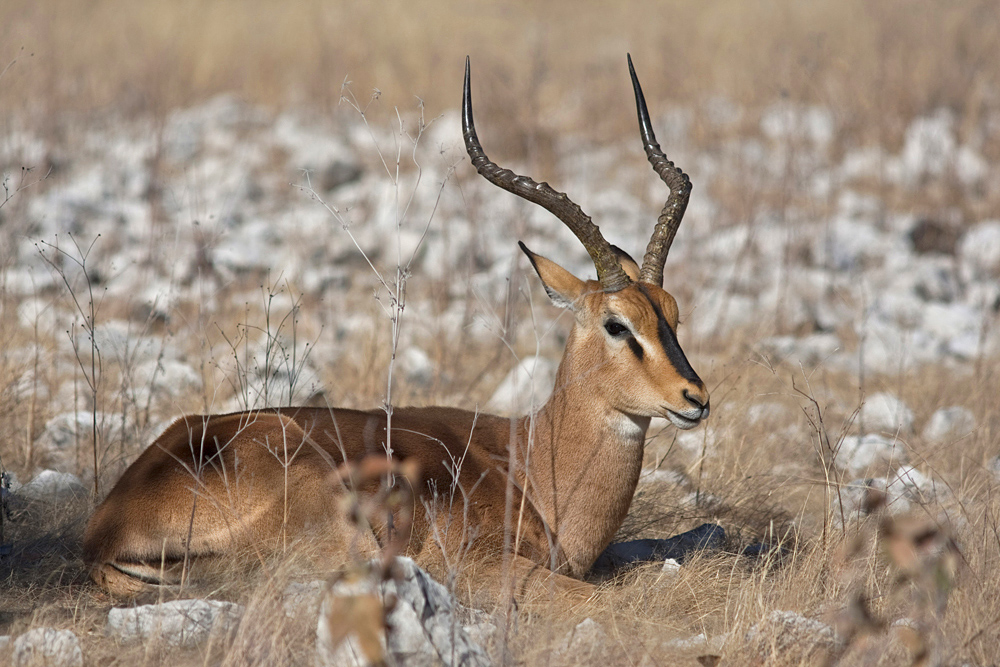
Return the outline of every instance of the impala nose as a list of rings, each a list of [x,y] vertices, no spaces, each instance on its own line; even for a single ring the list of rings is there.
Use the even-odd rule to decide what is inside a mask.
[[[710,407],[710,400],[706,391],[703,397],[692,395],[686,388],[682,395],[690,404],[696,408],[700,409],[702,413],[700,417],[702,419],[709,417]]]

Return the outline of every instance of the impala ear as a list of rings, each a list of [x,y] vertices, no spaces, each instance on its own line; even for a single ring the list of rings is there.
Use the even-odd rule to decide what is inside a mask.
[[[639,282],[640,267],[628,253],[615,245],[611,245],[611,249],[622,268],[628,277],[634,282]]]
[[[565,308],[575,309],[575,305],[585,292],[586,288],[586,283],[572,275],[571,273],[554,262],[529,250],[523,243],[519,241],[519,246],[529,259],[542,282],[546,292],[555,305]]]

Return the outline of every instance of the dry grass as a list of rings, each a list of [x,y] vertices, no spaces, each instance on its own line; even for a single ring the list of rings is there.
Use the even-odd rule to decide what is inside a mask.
[[[961,128],[970,132],[985,111],[995,106],[1000,74],[992,64],[1000,34],[1000,11],[992,1],[904,0],[788,3],[775,1],[697,3],[683,2],[547,2],[468,3],[444,0],[428,3],[303,0],[279,7],[257,0],[123,2],[119,0],[87,2],[10,0],[0,10],[0,65],[17,58],[0,85],[0,111],[29,115],[56,128],[68,112],[86,114],[166,112],[221,92],[235,92],[249,101],[280,108],[305,105],[325,112],[338,103],[341,83],[348,77],[358,91],[381,88],[386,104],[408,107],[417,94],[433,109],[456,107],[463,56],[470,53],[484,87],[497,90],[478,104],[482,120],[508,138],[510,154],[530,153],[578,128],[594,141],[632,130],[632,118],[616,112],[629,96],[622,55],[630,50],[659,109],[665,101],[696,107],[721,96],[755,111],[781,97],[834,107],[849,140],[893,144],[909,118],[943,106],[957,111]],[[987,137],[994,159],[999,153],[996,137]]]
[[[713,390],[718,399],[707,427],[715,443],[704,457],[677,443],[670,428],[649,443],[646,465],[683,472],[683,484],[643,483],[620,539],[667,536],[707,521],[719,521],[731,535],[724,553],[689,562],[678,574],[662,574],[657,566],[642,568],[603,585],[601,596],[585,608],[569,608],[556,601],[523,609],[508,650],[526,664],[567,664],[555,651],[565,633],[588,615],[600,623],[609,636],[607,644],[571,659],[586,664],[636,664],[693,664],[708,649],[669,643],[701,633],[726,637],[720,651],[728,664],[746,664],[761,650],[760,665],[813,664],[823,656],[783,648],[781,632],[773,628],[764,644],[743,638],[747,630],[774,610],[792,610],[859,633],[836,664],[909,664],[909,653],[893,631],[877,624],[928,613],[919,581],[900,585],[876,516],[841,530],[830,515],[822,465],[811,444],[816,435],[806,413],[814,406],[792,386],[804,386],[801,368],[771,367],[745,359],[738,339],[727,363],[725,348],[695,360],[702,367],[712,357],[726,370]],[[278,596],[291,574],[284,569],[266,569],[214,595],[246,603],[250,612],[237,635],[195,650],[179,651],[161,647],[118,648],[102,635],[105,612],[112,603],[88,582],[79,559],[79,535],[90,503],[79,500],[52,506],[37,503],[6,524],[5,538],[16,550],[0,562],[0,586],[5,604],[0,620],[0,632],[15,635],[38,625],[73,628],[82,638],[90,664],[195,664],[225,659],[231,664],[308,664],[313,628],[280,614]],[[905,377],[872,379],[870,390],[895,386],[918,413],[918,427],[934,406],[959,402],[973,409],[981,427],[957,444],[933,445],[908,435],[912,463],[949,487],[949,495],[915,506],[915,518],[956,538],[961,550],[955,586],[943,615],[930,617],[930,645],[952,661],[987,664],[997,647],[1000,579],[997,574],[1000,516],[995,479],[986,464],[995,453],[998,429],[995,369],[964,379],[934,366]],[[855,378],[820,368],[810,376],[810,394],[821,408],[831,439],[852,422],[859,396]],[[370,341],[372,362],[338,365],[329,387],[354,386],[351,403],[375,405],[384,387],[367,379],[370,364],[384,364],[389,343],[385,337]],[[782,563],[758,563],[735,556],[744,546],[764,539],[783,543],[791,553]],[[5,465],[20,469],[18,442],[23,442],[25,412],[7,400],[10,439],[2,451]],[[782,416],[749,423],[747,409],[764,401],[793,406]],[[860,628],[851,612],[862,599],[878,623]],[[403,379],[399,385],[400,402],[426,395]],[[469,348],[463,351],[477,369],[488,351]],[[462,375],[455,364],[455,384],[474,383],[475,369]],[[147,440],[130,442],[128,458]],[[475,390],[456,402],[467,405]],[[702,502],[690,501],[696,491]]]
[[[53,145],[71,119],[106,114],[162,114],[226,90],[273,108],[307,106],[325,112],[337,104],[345,76],[360,90],[378,85],[385,105],[409,106],[417,93],[436,109],[455,106],[462,56],[471,52],[482,86],[500,91],[476,100],[482,124],[507,140],[500,154],[525,156],[543,171],[556,138],[582,130],[594,142],[635,131],[621,104],[629,98],[621,54],[632,51],[648,89],[670,102],[703,109],[721,95],[754,113],[780,97],[826,105],[836,112],[845,148],[868,141],[893,148],[911,117],[942,106],[955,110],[963,133],[998,104],[999,74],[992,62],[1000,24],[996,2],[756,2],[619,4],[514,2],[503,5],[302,2],[282,9],[261,2],[8,2],[0,7],[0,58],[18,61],[0,77],[0,115],[28,115],[50,131]],[[723,664],[753,663],[761,646],[746,638],[746,630],[775,610],[792,610],[859,633],[837,664],[910,664],[909,653],[894,630],[860,622],[855,613],[861,599],[880,622],[927,614],[926,582],[896,583],[901,570],[877,516],[840,528],[828,500],[852,480],[826,474],[815,449],[817,408],[826,434],[833,442],[851,428],[863,391],[893,390],[915,410],[919,429],[937,406],[962,404],[974,411],[979,428],[958,442],[934,445],[904,434],[913,465],[946,485],[946,496],[915,505],[914,517],[956,538],[962,554],[946,611],[928,616],[931,643],[950,664],[991,664],[1000,650],[1000,510],[995,473],[988,467],[1000,437],[1000,379],[994,359],[958,373],[942,364],[903,375],[867,378],[865,388],[843,371],[764,365],[752,352],[760,333],[738,330],[706,342],[684,341],[696,367],[713,380],[712,447],[684,446],[670,429],[650,442],[645,466],[678,472],[681,484],[643,483],[619,538],[664,537],[712,520],[724,524],[730,536],[725,553],[699,559],[672,576],[644,567],[605,585],[592,605],[576,610],[557,604],[523,611],[509,649],[517,662],[562,664],[553,651],[566,632],[588,615],[602,624],[611,640],[584,660],[592,664],[696,664],[702,650],[667,643],[693,634],[724,635]],[[92,503],[80,499],[54,505],[34,504],[4,522],[1,542],[15,547],[0,563],[0,635],[43,625],[72,628],[83,638],[88,664],[310,664],[314,628],[278,614],[277,594],[292,574],[270,569],[225,594],[248,605],[247,621],[232,641],[183,653],[150,646],[122,649],[101,634],[109,600],[86,580],[79,557],[79,533]],[[129,432],[105,443],[100,474],[108,484],[164,421],[182,412],[209,410],[233,400],[238,385],[223,336],[260,338],[267,301],[228,298],[260,292],[254,277],[227,285],[211,318],[188,307],[180,333],[150,322],[148,333],[187,337],[192,357],[202,359],[203,391],[144,406],[125,391],[128,369],[107,365],[96,400],[87,398],[81,368],[60,349],[63,332],[19,325],[13,298],[0,289],[0,455],[4,467],[26,473],[33,465],[29,446],[51,415],[47,378],[73,374],[80,388],[79,407],[128,416]],[[424,321],[411,341],[429,353],[437,370],[429,385],[397,380],[394,400],[400,404],[482,405],[499,378],[508,353],[504,340],[484,342],[466,334],[476,304],[458,329],[443,331]],[[329,402],[351,408],[379,404],[392,347],[381,309],[366,289],[354,288],[338,307],[370,318],[370,328],[352,331],[342,343],[359,352],[320,366]],[[794,200],[796,192],[759,193],[736,174],[717,193],[725,223],[751,219],[758,195]],[[759,540],[779,541],[792,552],[782,563],[755,564],[734,554]],[[917,204],[882,192],[889,207],[920,211],[954,204],[955,192],[920,193]],[[719,149],[756,119],[748,118],[725,131],[695,121],[694,138]],[[413,298],[445,308],[453,297],[445,284],[413,282]],[[810,664],[819,658],[780,649],[757,660],[768,665]],[[790,408],[780,417],[748,421],[749,409],[767,401]],[[493,314],[503,321],[530,322],[524,298]],[[536,352],[532,335],[507,340],[520,355]],[[1000,136],[982,137],[983,155],[1000,159]],[[33,371],[31,349],[57,361]],[[696,286],[678,285],[677,296],[689,304]],[[310,341],[323,331],[307,321],[301,336]],[[65,294],[42,294],[56,308],[65,308]],[[560,342],[549,336],[541,351],[552,357]],[[89,472],[85,441],[75,463]],[[534,303],[545,298],[534,284]],[[306,311],[323,305],[304,300]]]

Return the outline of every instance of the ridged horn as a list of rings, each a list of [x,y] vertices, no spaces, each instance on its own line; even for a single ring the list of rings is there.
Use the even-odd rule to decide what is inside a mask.
[[[691,183],[687,175],[665,156],[655,138],[644,97],[632,63],[630,55],[628,55],[628,65],[636,100],[638,120],[644,148],[648,159],[654,170],[670,189],[670,194],[659,216],[642,262],[639,281],[661,286],[663,281],[663,268],[671,245],[686,210],[691,190]]]
[[[473,165],[482,176],[495,185],[520,197],[545,208],[563,222],[578,238],[592,257],[600,283],[605,291],[614,292],[627,287],[631,282],[618,262],[612,249],[590,217],[564,193],[556,191],[544,182],[538,183],[526,176],[518,175],[511,171],[500,167],[487,157],[478,139],[474,124],[470,86],[470,61],[467,56],[464,85],[462,116],[463,131],[466,148]]]

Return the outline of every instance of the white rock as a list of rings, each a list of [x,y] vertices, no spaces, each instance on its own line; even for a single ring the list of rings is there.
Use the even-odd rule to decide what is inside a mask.
[[[929,477],[912,467],[905,465],[887,479],[883,477],[876,478],[856,479],[843,486],[833,495],[831,503],[832,510],[831,514],[838,528],[866,516],[869,510],[881,507],[890,514],[903,514],[910,511],[914,505],[922,506],[934,501],[939,501],[948,495],[947,487],[937,483]],[[880,494],[881,498],[877,504],[872,494]]]
[[[905,460],[905,451],[903,445],[900,441],[877,434],[868,434],[863,436],[849,435],[844,437],[836,456],[836,466],[846,470],[853,476],[870,476],[884,471],[895,461]]]
[[[46,627],[32,629],[15,639],[12,660],[13,667],[83,667],[83,656],[79,641],[75,634],[69,630],[58,630]]]
[[[746,415],[747,421],[754,424],[761,423],[761,422],[771,424],[775,422],[784,421],[790,417],[790,411],[784,404],[773,401],[765,401],[756,403],[747,408]]]
[[[940,408],[934,412],[922,432],[923,438],[929,442],[940,442],[957,440],[966,436],[973,432],[976,427],[976,419],[971,410],[962,406],[953,406],[945,408]]]
[[[792,336],[775,336],[761,340],[758,347],[762,353],[773,358],[772,362],[779,363],[784,361],[809,367],[821,364],[829,359],[842,349],[842,344],[840,340],[834,333],[818,333],[799,338]]]
[[[59,502],[74,500],[85,497],[87,492],[82,482],[76,475],[50,470],[42,470],[33,479],[18,490],[17,495],[30,500],[40,501]]]
[[[557,367],[556,363],[543,357],[531,356],[523,359],[501,382],[487,403],[487,410],[505,414],[524,414],[540,407],[546,402],[552,391]]]
[[[941,176],[954,162],[957,144],[953,129],[955,115],[948,109],[939,109],[931,115],[915,119],[906,130],[902,152],[900,156],[904,179],[908,184],[917,185],[923,178]]]
[[[954,163],[955,173],[959,181],[966,187],[974,187],[982,185],[988,176],[990,166],[988,161],[976,151],[967,145],[963,145],[958,148]]]
[[[800,105],[785,101],[773,104],[766,108],[762,114],[760,124],[762,134],[774,140],[807,140],[820,147],[828,145],[835,133],[834,113],[824,107]]]
[[[965,280],[969,281],[985,279],[995,279],[1000,273],[1000,220],[992,220],[979,223],[967,229],[958,243],[958,254],[960,261],[960,269]]]
[[[898,251],[904,251],[905,247],[901,239],[891,239],[868,222],[854,219],[850,217],[838,216],[831,222],[825,235],[817,235],[813,247],[814,256],[830,267],[844,271],[881,266],[885,262],[886,256]]]
[[[135,367],[132,377],[132,388],[135,393],[134,400],[141,406],[145,405],[147,399],[151,396],[158,399],[183,397],[197,394],[202,388],[202,377],[194,368],[183,362],[167,358],[143,361]]]
[[[681,566],[679,562],[672,558],[667,558],[663,563],[661,569],[661,573],[665,575],[674,576],[680,572]]]
[[[226,635],[237,627],[244,611],[242,606],[231,602],[199,599],[169,601],[165,603],[126,608],[112,608],[109,613],[106,630],[107,634],[123,644],[142,642],[161,641],[170,647],[193,647],[205,641],[214,631]]]
[[[700,633],[690,637],[670,640],[663,645],[663,648],[671,652],[676,651],[692,652],[697,651],[701,654],[721,654],[724,645],[728,637],[728,633],[719,634],[710,638],[704,633]],[[650,664],[660,664],[654,662]]]
[[[922,300],[929,301],[950,302],[958,298],[961,292],[960,286],[953,261],[946,257],[925,256],[913,264],[913,269],[909,278],[913,290]]]
[[[873,179],[879,177],[886,158],[883,150],[877,147],[866,147],[848,150],[844,155],[840,168],[841,173],[845,180],[866,179]]]
[[[866,371],[879,373],[896,374],[912,368],[918,363],[939,361],[941,357],[941,341],[922,329],[909,329],[877,317],[871,317],[856,323],[855,329],[861,339],[860,343],[863,347],[857,354],[862,358]]]
[[[326,582],[318,580],[307,582],[291,582],[282,593],[282,607],[286,617],[291,618],[306,616],[313,617],[318,613],[323,595],[328,586]]]
[[[59,414],[49,420],[35,443],[36,456],[47,465],[63,470],[75,470],[81,453],[77,450],[82,447],[82,460],[86,462],[91,454],[94,415],[89,412],[79,411]],[[96,415],[99,445],[115,440],[120,434],[121,416],[99,412]]]
[[[674,651],[687,651],[702,650],[706,648],[708,643],[708,638],[704,633],[700,633],[690,637],[671,640],[665,644],[665,648]]]
[[[442,661],[466,665],[489,665],[490,661],[482,648],[472,642],[465,634],[456,616],[459,605],[445,588],[408,558],[397,558],[397,565],[402,573],[402,577],[386,582],[383,586],[386,594],[396,594],[397,604],[388,619],[392,631],[389,636],[389,649],[398,660],[407,665],[438,664]]]
[[[434,375],[435,368],[433,362],[425,351],[414,345],[409,345],[402,352],[400,356],[401,367],[409,380],[417,384],[424,385],[430,382]]]
[[[608,642],[607,634],[599,624],[589,617],[579,623],[563,637],[555,650],[556,655],[566,658],[578,655],[581,659],[598,651]]]
[[[947,342],[964,335],[971,335],[978,338],[982,322],[982,314],[976,309],[963,303],[926,303],[922,310],[922,317],[921,328],[939,340]]]
[[[862,409],[861,418],[863,426],[868,432],[881,432],[891,435],[899,433],[905,435],[913,432],[914,415],[911,409],[899,398],[889,393],[879,392],[868,396],[865,400]]]
[[[678,487],[687,483],[687,478],[683,473],[675,470],[653,469],[643,469],[640,478],[640,483],[645,484],[665,484],[672,487]]]
[[[922,504],[940,497],[946,492],[947,487],[936,483],[933,479],[911,466],[902,466],[890,479],[887,486],[890,498],[897,497],[904,497],[913,502]]]
[[[141,325],[119,320],[111,320],[98,323],[94,331],[94,338],[102,359],[106,362],[114,360],[123,365],[155,358],[160,348],[160,340],[141,335]],[[82,332],[76,336],[75,342],[83,359],[89,359],[91,348],[91,341],[88,333]]]
[[[694,312],[690,319],[690,330],[698,339],[728,335],[733,330],[758,323],[759,315],[755,300],[743,295],[726,293],[721,290],[714,290],[705,295],[700,295],[694,306]]]
[[[800,652],[807,655],[816,650],[829,651],[839,648],[843,641],[830,626],[817,620],[808,618],[792,611],[774,610],[765,619],[751,627],[745,635],[745,641],[749,644],[752,651],[762,656],[780,656],[787,659],[793,651],[797,657]],[[800,660],[794,660],[797,665]]]

